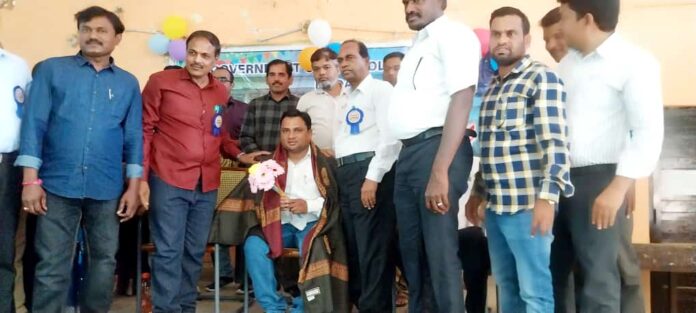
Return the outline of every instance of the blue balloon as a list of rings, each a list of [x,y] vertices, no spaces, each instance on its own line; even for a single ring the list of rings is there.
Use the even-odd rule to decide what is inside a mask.
[[[164,55],[168,52],[169,38],[162,34],[157,33],[157,34],[152,35],[148,41],[148,45],[151,51],[156,54],[160,55]]]
[[[340,53],[339,52],[341,45],[339,42],[332,42],[326,47],[328,48],[336,53]]]

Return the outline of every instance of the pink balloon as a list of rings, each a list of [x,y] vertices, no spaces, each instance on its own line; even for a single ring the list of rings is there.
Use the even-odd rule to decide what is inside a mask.
[[[490,31],[487,29],[479,28],[477,28],[473,30],[480,41],[481,49],[482,56],[485,56],[489,51]]]
[[[186,41],[182,39],[177,39],[179,40],[171,40],[168,45],[168,50],[169,56],[173,59],[177,61],[181,61],[185,60],[186,56]]]

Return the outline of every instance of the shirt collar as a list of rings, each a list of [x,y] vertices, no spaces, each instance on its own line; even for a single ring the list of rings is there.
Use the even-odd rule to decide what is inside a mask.
[[[525,55],[516,65],[506,77],[501,77],[499,71],[496,72],[495,80],[499,82],[512,75],[517,75],[521,73],[529,67],[532,63],[532,61],[529,55]]]
[[[596,48],[595,53],[602,57],[607,58],[612,56],[620,50],[621,42],[621,36],[613,32],[606,40]]]
[[[270,90],[266,95],[266,100],[275,101],[273,102],[279,103],[285,100],[289,100],[291,98],[292,94],[289,90],[288,92],[283,98],[278,101],[275,100],[271,95]]]
[[[428,37],[431,33],[437,32],[437,29],[448,22],[449,18],[445,15],[443,13],[443,15],[439,17],[427,25],[417,33],[415,41],[421,41]]]
[[[1,48],[0,49],[0,57],[4,57],[6,54],[5,50]]]
[[[294,165],[296,166],[297,165],[311,158],[312,145],[310,144],[307,150],[307,152],[303,158],[296,163],[292,161],[288,158],[288,161]]]
[[[91,63],[83,56],[81,51],[79,51],[74,57],[74,59],[79,66],[91,65]],[[114,60],[113,57],[109,57],[109,65],[104,69],[109,69],[113,71],[114,64]]]
[[[369,93],[369,89],[373,80],[373,77],[370,75],[372,74],[368,74],[361,82],[356,88],[353,88],[353,91],[358,91],[362,93]]]

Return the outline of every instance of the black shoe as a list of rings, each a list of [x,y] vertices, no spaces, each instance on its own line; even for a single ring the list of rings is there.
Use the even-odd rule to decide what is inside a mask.
[[[234,279],[230,277],[220,277],[220,286],[221,288],[234,282]],[[205,287],[206,291],[210,292],[214,292],[215,290],[215,284],[214,282]]]

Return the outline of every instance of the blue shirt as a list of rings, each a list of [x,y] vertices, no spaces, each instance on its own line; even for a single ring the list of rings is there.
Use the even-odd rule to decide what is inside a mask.
[[[80,199],[110,200],[118,198],[122,194],[124,184],[123,163],[126,163],[126,173],[129,178],[139,178],[142,174],[142,150],[143,144],[142,121],[142,103],[138,81],[134,76],[111,63],[109,67],[98,72],[81,54],[48,59],[37,65],[21,128],[20,153],[15,165],[36,168],[46,190],[59,196]]]

